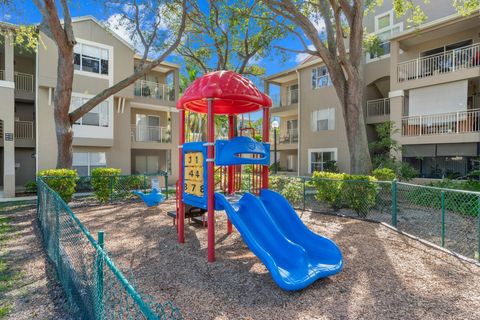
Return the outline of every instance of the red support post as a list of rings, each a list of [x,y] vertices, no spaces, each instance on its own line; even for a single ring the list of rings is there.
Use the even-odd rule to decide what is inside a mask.
[[[235,166],[231,165],[227,167],[228,172],[227,177],[228,177],[228,181],[227,192],[229,195],[234,193],[234,176]],[[228,138],[230,139],[234,138],[235,134],[235,120],[234,115],[229,115],[228,118],[229,129],[228,134]],[[233,230],[231,221],[227,217],[227,234],[231,234]]]
[[[177,223],[178,243],[185,243],[184,231],[185,209],[182,197],[183,191],[183,173],[184,169],[183,164],[183,146],[185,142],[185,112],[182,108],[179,113],[179,165],[178,164],[179,170],[179,178],[178,183],[180,187],[177,193],[177,197],[181,197],[178,202]]]
[[[270,117],[269,112],[269,108],[267,107],[263,107],[263,112],[262,133],[262,138],[263,142],[269,142]],[[264,189],[268,189],[268,185],[269,183],[268,179],[269,173],[269,168],[268,164],[263,166],[262,177],[262,188]]]
[[[208,181],[207,196],[208,227],[208,240],[207,244],[208,256],[208,262],[215,262],[215,237],[214,214],[214,183],[215,185],[214,176],[214,99],[208,99],[207,120],[207,177]]]

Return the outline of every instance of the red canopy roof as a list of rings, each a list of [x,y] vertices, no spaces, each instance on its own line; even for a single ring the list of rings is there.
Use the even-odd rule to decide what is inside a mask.
[[[215,99],[214,106],[214,114],[239,114],[257,111],[265,107],[271,107],[272,102],[270,98],[259,90],[251,81],[232,71],[217,71],[208,73],[197,79],[188,87],[183,95],[177,103],[177,109],[183,109],[199,113],[207,113],[207,99],[211,98]]]

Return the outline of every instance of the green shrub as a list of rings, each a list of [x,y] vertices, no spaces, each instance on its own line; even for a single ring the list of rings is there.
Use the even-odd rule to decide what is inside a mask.
[[[32,181],[28,181],[25,185],[25,191],[28,193],[36,193],[37,191],[37,184],[35,180],[30,180]]]
[[[341,193],[346,207],[354,210],[360,217],[366,217],[371,208],[375,207],[378,190],[375,177],[364,175],[350,175],[344,174],[344,183],[342,184]]]
[[[377,179],[371,176],[342,174],[326,172],[314,172],[312,179],[312,183],[317,190],[316,199],[320,201],[324,201],[334,209],[345,208],[349,208],[353,210],[360,216],[365,217],[371,208],[375,206],[378,191],[376,183]]]
[[[72,197],[75,192],[76,183],[79,178],[76,170],[66,169],[48,169],[39,171],[38,176],[53,190],[58,193],[61,198],[67,203],[71,201]]]
[[[324,201],[334,209],[338,209],[342,207],[342,196],[341,196],[344,174],[335,173],[320,171],[315,171],[312,177],[311,183],[317,189],[316,199],[320,201]]]
[[[297,177],[279,176],[269,176],[269,189],[279,192],[283,196],[294,206],[302,202],[303,198],[303,181]]]
[[[334,160],[329,160],[325,162],[324,167],[324,171],[336,173],[338,173],[338,169],[337,162]]]
[[[376,178],[377,180],[382,181],[393,181],[395,178],[396,180],[396,175],[394,171],[392,169],[388,168],[379,168],[372,171],[372,176]]]
[[[132,175],[128,176],[124,176],[114,177],[115,183],[113,186],[113,190],[115,198],[120,199],[126,199],[135,197],[132,191],[135,190],[139,190],[144,188],[145,176],[141,175]]]
[[[113,189],[117,184],[121,170],[114,168],[96,168],[91,171],[92,178],[91,182],[95,196],[100,202],[107,202],[112,195]]]

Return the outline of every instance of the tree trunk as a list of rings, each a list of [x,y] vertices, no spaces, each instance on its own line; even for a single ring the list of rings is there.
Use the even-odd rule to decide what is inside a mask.
[[[58,152],[57,155],[57,168],[66,168],[70,169],[72,165],[73,155],[73,150],[72,146],[73,140],[73,130],[69,112],[71,101],[71,97],[74,71],[73,58],[73,46],[69,48],[58,49],[58,66],[57,75],[58,73],[56,88],[54,96],[54,114],[57,143]]]
[[[372,168],[371,159],[369,151],[363,109],[363,92],[364,94],[363,82],[360,77],[351,78],[346,81],[344,105],[343,106],[347,134],[347,138],[350,155],[350,172],[353,174],[370,174]]]

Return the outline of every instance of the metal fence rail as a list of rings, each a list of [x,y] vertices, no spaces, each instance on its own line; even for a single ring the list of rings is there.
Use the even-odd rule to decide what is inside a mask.
[[[426,240],[462,255],[480,261],[480,193],[461,190],[455,190],[397,182],[382,181],[336,180],[304,177],[270,176],[270,188],[281,193],[299,210],[336,214],[383,222],[393,226],[400,230]],[[247,186],[248,190],[248,177],[246,177]]]
[[[104,248],[104,240],[103,233],[99,232],[97,241],[74,214],[68,205],[40,178],[37,181],[38,196],[37,201],[38,219],[44,245],[48,255],[54,266],[59,280],[75,315],[83,319],[183,319],[179,310],[169,301],[163,304],[148,302],[152,300],[148,296],[140,295],[131,283],[123,274],[111,259]]]

